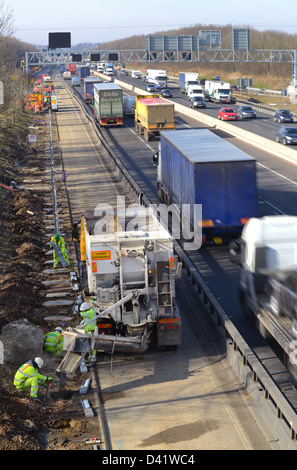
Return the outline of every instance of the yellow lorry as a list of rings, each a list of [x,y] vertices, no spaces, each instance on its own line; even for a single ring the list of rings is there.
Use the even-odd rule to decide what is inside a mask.
[[[161,131],[168,130],[175,130],[174,104],[167,101],[159,96],[137,96],[135,114],[135,122],[136,132],[145,136],[146,141],[150,141],[152,138],[159,137]]]

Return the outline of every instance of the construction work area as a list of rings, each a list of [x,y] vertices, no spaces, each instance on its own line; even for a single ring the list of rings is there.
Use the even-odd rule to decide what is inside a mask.
[[[61,225],[67,244],[71,266],[64,269],[60,264],[54,275],[53,262],[53,251],[50,244],[50,238],[55,232],[53,212],[53,198],[51,182],[50,142],[48,116],[40,120],[29,115],[29,130],[37,136],[37,143],[25,145],[17,172],[15,166],[6,164],[6,169],[18,180],[12,183],[7,180],[1,184],[1,266],[0,319],[2,354],[4,349],[4,362],[0,366],[0,434],[1,450],[82,449],[87,449],[84,438],[73,442],[72,437],[84,435],[86,425],[84,413],[78,397],[75,392],[80,390],[82,377],[73,378],[69,391],[66,387],[61,391],[59,381],[55,375],[55,371],[61,359],[43,350],[45,334],[61,324],[59,314],[70,323],[75,296],[75,283],[71,278],[70,271],[76,268],[76,261],[71,234],[71,227],[66,193],[63,181],[58,178],[57,198],[62,219]],[[36,401],[29,397],[29,393],[20,392],[13,387],[15,373],[22,364],[40,355],[44,358],[44,366],[40,372],[54,379],[50,387],[40,386]],[[54,157],[57,173],[62,175],[60,152],[55,152]],[[73,411],[76,417],[78,406],[81,411],[81,420],[71,417]],[[54,434],[54,445],[51,441],[51,430]],[[48,317],[54,313],[55,317],[51,322]],[[53,126],[53,134],[56,139],[56,130]],[[67,442],[67,435],[71,437],[71,441]],[[97,434],[98,426],[96,421],[95,428]],[[77,399],[72,402],[73,394]],[[62,428],[61,442],[59,435]],[[90,429],[91,438],[94,430]],[[73,325],[79,322],[75,319]]]
[[[101,450],[154,450],[165,451],[211,449],[270,449],[278,446],[255,420],[251,400],[242,383],[235,377],[225,356],[225,347],[211,326],[205,324],[198,298],[180,277],[180,267],[173,254],[171,237],[156,223],[152,214],[146,220],[133,214],[123,222],[121,211],[114,210],[112,217],[88,211],[103,202],[115,209],[113,201],[117,193],[131,195],[131,190],[110,171],[102,147],[84,115],[71,95],[58,81],[55,85],[61,110],[50,123],[51,112],[40,120],[34,113],[30,114],[29,126],[37,137],[36,143],[25,146],[14,184],[7,180],[1,188],[2,205],[6,210],[1,212],[1,261],[2,271],[0,301],[0,338],[4,346],[4,363],[0,365],[0,422],[1,450],[90,450],[97,447]],[[45,362],[38,372],[48,379],[39,385],[37,399],[30,397],[30,390],[24,392],[14,387],[15,374],[23,363],[40,358]],[[62,327],[64,342],[62,355],[43,350],[46,333],[55,331],[57,327]],[[67,254],[55,268],[53,236],[58,232],[64,238]],[[90,357],[95,349],[97,355],[94,368]],[[72,230],[77,222],[80,231]],[[53,165],[55,174],[53,191]]]

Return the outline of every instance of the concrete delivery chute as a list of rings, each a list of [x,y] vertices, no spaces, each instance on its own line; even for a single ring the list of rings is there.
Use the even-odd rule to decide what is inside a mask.
[[[180,266],[173,252],[173,240],[151,209],[136,205],[130,212],[118,210],[113,213],[106,212],[98,216],[90,212],[84,214],[81,224],[81,280],[85,301],[92,303],[92,307],[97,315],[97,329],[94,334],[86,334],[78,328],[64,335],[64,350],[80,353],[80,338],[84,343],[88,341],[88,349],[94,343],[95,349],[109,351],[144,352],[153,340],[160,347],[168,347],[175,349],[181,343],[181,324],[179,310],[175,300],[175,278],[178,274]]]

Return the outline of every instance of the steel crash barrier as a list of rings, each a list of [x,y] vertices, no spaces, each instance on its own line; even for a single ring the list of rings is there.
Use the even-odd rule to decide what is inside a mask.
[[[241,381],[246,391],[252,399],[255,417],[260,417],[261,423],[265,422],[265,431],[270,442],[277,442],[281,449],[297,450],[297,417],[295,411],[274,382],[261,363],[232,323],[193,264],[179,244],[175,241],[174,248],[177,256],[182,264],[184,275],[200,298],[206,312],[212,320],[214,324],[225,340],[227,357],[233,369]],[[77,101],[79,105],[89,120],[105,149],[112,158],[114,167],[125,182],[134,193],[135,200],[146,206],[152,205],[151,201],[144,195],[137,184],[129,174],[116,155],[109,146],[100,130],[97,126],[94,118],[90,115],[86,106],[75,92],[66,84],[69,91]],[[202,114],[197,119],[211,125],[215,120]],[[192,116],[193,112],[188,108],[178,104],[179,111]],[[139,93],[144,91],[133,87],[134,92]],[[216,126],[225,129],[224,122]],[[132,86],[117,82],[127,88]],[[233,134],[233,129],[228,128],[228,132]],[[249,138],[245,138],[250,142]]]

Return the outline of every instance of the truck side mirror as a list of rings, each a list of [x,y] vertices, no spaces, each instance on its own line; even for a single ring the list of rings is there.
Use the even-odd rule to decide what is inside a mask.
[[[157,151],[153,156],[153,162],[154,166],[158,166],[159,158],[159,151]]]

